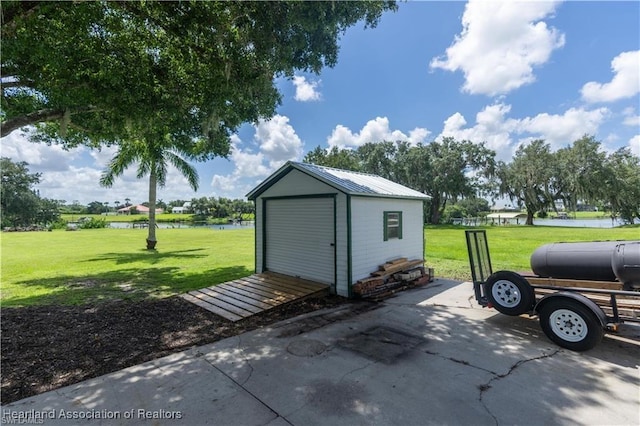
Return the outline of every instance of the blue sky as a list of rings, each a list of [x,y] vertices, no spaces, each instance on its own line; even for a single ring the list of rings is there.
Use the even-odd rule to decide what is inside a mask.
[[[435,2],[400,2],[398,12],[384,14],[377,28],[364,30],[361,25],[350,28],[342,37],[338,65],[317,75],[298,73],[293,80],[278,79],[283,101],[272,120],[242,127],[232,138],[233,150],[231,157],[195,164],[200,174],[200,190],[195,194],[176,170],[170,173],[165,187],[158,190],[158,198],[166,201],[204,196],[240,198],[287,160],[301,160],[306,153],[316,147],[336,146],[353,149],[367,142],[394,140],[427,143],[447,136],[485,143],[497,152],[498,159],[509,160],[519,145],[541,137],[555,149],[565,146],[586,133],[595,135],[607,152],[626,146],[640,156],[640,1],[615,2],[501,2],[497,1]],[[99,187],[99,175],[113,154],[112,150],[93,152],[83,148],[72,151],[28,143],[18,131],[2,139],[2,156],[29,163],[32,171],[42,172],[42,183],[37,187],[43,197],[88,203],[95,200],[112,202],[129,198],[136,204],[147,200],[147,182],[135,179],[135,169],[128,170],[111,189]]]

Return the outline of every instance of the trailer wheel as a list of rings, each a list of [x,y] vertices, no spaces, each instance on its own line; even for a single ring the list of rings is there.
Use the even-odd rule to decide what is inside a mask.
[[[546,336],[555,343],[562,347],[575,351],[585,351],[593,348],[602,340],[604,333],[603,327],[594,313],[588,308],[578,301],[566,298],[558,298],[554,300],[550,300],[542,306],[539,313],[540,325]]]
[[[495,309],[504,314],[512,316],[517,316],[530,311],[533,307],[535,303],[535,295],[533,289],[525,278],[514,272],[508,271],[499,271],[489,276],[485,284],[485,293],[488,299]]]

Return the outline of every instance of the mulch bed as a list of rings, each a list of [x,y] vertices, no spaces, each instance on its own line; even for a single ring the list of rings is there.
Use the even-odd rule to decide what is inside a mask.
[[[233,323],[177,297],[156,300],[120,301],[94,305],[76,306],[38,306],[19,308],[4,308],[0,311],[1,331],[1,383],[0,402],[5,404],[125,368],[199,345],[210,343],[301,314],[327,307],[348,303],[346,299],[335,296],[305,298]]]

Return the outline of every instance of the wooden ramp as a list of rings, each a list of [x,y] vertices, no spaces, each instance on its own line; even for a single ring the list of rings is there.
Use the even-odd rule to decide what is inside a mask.
[[[249,276],[187,293],[180,296],[184,299],[231,321],[237,321],[286,303],[318,293],[327,292],[329,287],[323,284],[271,272],[266,272]]]

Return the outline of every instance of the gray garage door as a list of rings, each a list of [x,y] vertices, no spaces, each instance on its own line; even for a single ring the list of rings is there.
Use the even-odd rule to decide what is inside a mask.
[[[267,270],[307,279],[328,284],[334,284],[335,246],[334,238],[335,220],[334,197],[314,198],[276,199],[266,201],[265,253]]]

